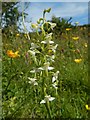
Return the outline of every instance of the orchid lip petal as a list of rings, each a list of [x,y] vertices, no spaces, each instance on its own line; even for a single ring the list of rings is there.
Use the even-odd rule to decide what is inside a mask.
[[[55,98],[54,97],[50,97],[49,100],[49,101],[53,101]]]
[[[43,100],[39,103],[42,104],[47,103],[45,102],[47,101]]]
[[[53,70],[55,68],[53,67],[48,67],[48,70]]]

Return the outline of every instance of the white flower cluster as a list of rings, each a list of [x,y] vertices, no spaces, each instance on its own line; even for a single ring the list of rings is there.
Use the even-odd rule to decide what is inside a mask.
[[[34,86],[38,85],[38,81],[40,78],[38,77],[37,79],[37,72],[38,74],[43,72],[45,71],[46,78],[47,77],[49,77],[49,71],[55,70],[53,69],[55,68],[51,66],[52,62],[55,62],[54,59],[55,61],[55,57],[56,49],[58,45],[59,44],[54,45],[54,41],[52,39],[52,33],[49,33],[45,32],[44,28],[45,26],[45,24],[49,24],[51,29],[53,30],[56,25],[56,23],[47,22],[45,19],[46,18],[40,18],[37,22],[37,24],[31,24],[31,27],[36,30],[36,32],[39,30],[41,30],[41,33],[40,35],[38,31],[39,38],[41,34],[42,37],[42,41],[40,40],[36,40],[35,43],[33,41],[31,44],[30,50],[28,50],[28,54],[29,52],[31,57],[32,58],[36,65],[36,69],[35,67],[29,72],[33,74],[33,75],[35,74],[34,78],[28,77],[29,83],[34,85]],[[58,81],[58,77],[59,71],[55,72],[57,73],[51,72],[53,73],[52,76],[53,76],[52,79],[52,83],[51,83],[54,88],[57,88]],[[49,96],[51,95],[46,95],[44,99],[44,100],[41,101],[40,104],[48,102],[53,100],[56,98]],[[45,11],[47,12],[51,11],[49,10],[51,9],[47,10]],[[44,78],[43,77],[43,73],[42,76],[40,74],[40,77]],[[39,50],[40,48],[41,50],[41,51]],[[52,55],[51,53],[52,51]],[[45,94],[47,94],[46,92]]]

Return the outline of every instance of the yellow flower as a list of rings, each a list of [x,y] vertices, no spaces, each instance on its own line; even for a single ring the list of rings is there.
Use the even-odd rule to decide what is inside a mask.
[[[72,29],[70,28],[66,28],[66,31],[70,31]]]
[[[21,56],[17,53],[19,53],[19,51],[13,52],[12,50],[8,50],[7,53],[8,56],[12,58],[15,58]]]
[[[53,53],[53,52],[50,48],[48,51],[49,56],[50,55],[54,54]]]
[[[84,46],[87,47],[87,43],[85,43]]]
[[[86,104],[85,106],[87,110],[90,110],[90,107]]]
[[[78,40],[80,38],[78,37],[72,37],[73,40]]]
[[[20,34],[16,34],[17,37],[21,35]]]
[[[74,61],[77,63],[79,63],[83,60],[81,59],[76,59]]]

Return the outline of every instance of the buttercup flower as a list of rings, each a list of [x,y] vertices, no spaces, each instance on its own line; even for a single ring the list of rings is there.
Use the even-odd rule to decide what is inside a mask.
[[[70,28],[66,28],[66,31],[70,31],[72,29]]]
[[[90,110],[90,106],[89,106],[86,104],[85,106],[87,110]]]
[[[20,56],[19,53],[19,51],[13,52],[12,50],[8,50],[7,53],[8,56],[12,58],[15,58]]]
[[[78,40],[80,38],[78,37],[72,37],[73,40]]]
[[[77,63],[79,63],[83,60],[81,59],[76,59],[74,61]]]
[[[21,35],[20,34],[16,34],[17,37]]]

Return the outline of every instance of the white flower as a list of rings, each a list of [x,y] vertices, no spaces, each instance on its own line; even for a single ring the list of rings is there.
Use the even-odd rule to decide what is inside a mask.
[[[48,40],[48,39],[51,40],[52,38],[52,33],[50,33],[46,35],[45,39]]]
[[[41,71],[41,69],[35,68],[29,72],[32,73],[36,73]]]
[[[39,67],[38,70],[44,70],[44,68],[43,67]]]
[[[57,83],[55,81],[52,85],[55,89],[59,88],[57,87]]]
[[[55,41],[51,41],[52,37],[52,33],[48,33],[50,34],[46,35],[45,40],[40,43],[47,44],[53,44],[54,42]]]
[[[42,41],[41,43],[46,44],[53,44],[55,42],[48,40],[44,40],[46,41]]]
[[[38,70],[44,70],[48,71],[49,70],[53,70],[54,68],[55,67],[50,67],[49,64],[51,63],[48,62],[43,64],[45,65],[43,67],[39,67]]]
[[[58,78],[59,71],[57,71],[57,72],[53,74],[52,81],[53,82],[55,82]]]
[[[48,67],[48,70],[53,70],[55,68],[53,67]]]
[[[53,74],[52,81],[53,84],[52,85],[55,89],[59,88],[57,87],[58,83],[58,79],[57,81],[59,72],[58,70],[57,72]]]
[[[37,64],[37,59],[35,55],[37,53],[41,53],[37,50],[28,50],[28,51],[32,56],[32,57],[36,64]]]
[[[46,55],[47,59],[47,61],[51,62],[49,61],[55,62],[54,59],[55,59],[55,55],[49,56],[51,55]]]
[[[46,103],[46,102],[47,101],[43,100],[39,103],[41,104]]]
[[[33,50],[39,47],[39,46],[34,43],[31,43],[31,48],[29,49]]]
[[[58,45],[57,43],[55,46],[50,45],[49,49],[51,49],[55,54],[56,49]]]
[[[31,81],[27,82],[34,85],[38,85],[39,84],[35,81],[38,80],[36,78],[32,78],[28,77],[28,79]]]
[[[49,67],[50,62],[49,64],[49,62],[45,63],[44,64],[44,68],[43,66],[44,70],[48,71],[46,70],[53,70],[55,68],[53,67]]]
[[[51,26],[52,31],[53,29],[56,25],[56,23],[54,23],[48,22]]]
[[[28,51],[34,58],[35,54],[35,51],[29,50]]]
[[[55,55],[52,55],[51,58],[54,59],[55,59]]]
[[[49,96],[51,95],[46,95],[44,99],[44,100],[41,101],[40,104],[43,104],[50,101],[52,101],[56,98]]]

